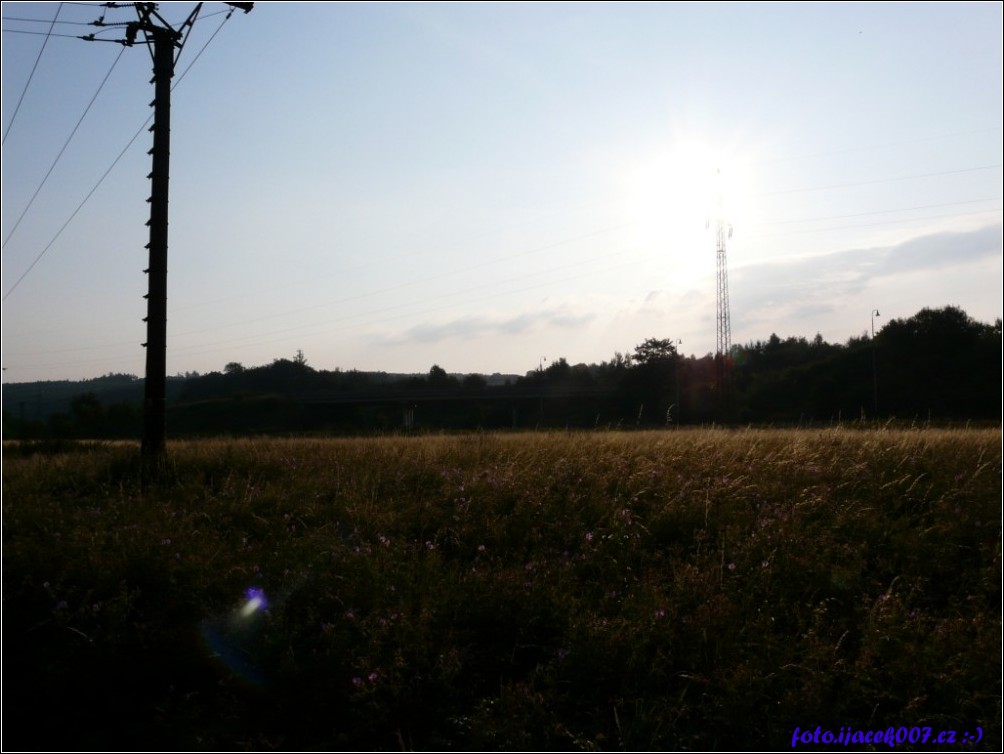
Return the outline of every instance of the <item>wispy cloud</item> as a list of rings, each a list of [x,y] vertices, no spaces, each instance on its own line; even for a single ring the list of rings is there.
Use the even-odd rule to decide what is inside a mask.
[[[751,313],[766,308],[772,309],[782,304],[791,316],[825,313],[838,308],[842,299],[861,292],[871,284],[889,276],[899,276],[909,272],[932,272],[978,261],[1002,254],[1001,236],[1003,227],[999,223],[981,229],[967,232],[945,232],[917,237],[893,246],[846,250],[823,255],[757,264],[739,268],[730,274],[730,286],[734,301],[743,311]]]
[[[951,265],[963,264],[993,256],[1000,256],[1002,252],[1002,225],[998,223],[978,230],[954,233],[947,232],[922,236],[890,248],[885,256],[884,262],[875,272],[880,275],[897,274],[908,271],[927,269],[932,270]]]
[[[395,346],[411,343],[436,343],[452,339],[469,339],[492,335],[521,335],[547,327],[573,330],[585,326],[597,316],[593,312],[577,311],[568,305],[554,308],[522,312],[512,316],[473,315],[460,317],[443,322],[418,324],[399,334],[386,337],[383,341],[384,345]]]

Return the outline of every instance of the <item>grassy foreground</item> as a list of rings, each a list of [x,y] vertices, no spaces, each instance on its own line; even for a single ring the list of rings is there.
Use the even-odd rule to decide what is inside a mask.
[[[12,749],[754,749],[791,748],[793,730],[924,726],[961,735],[982,728],[981,751],[1001,747],[1001,434],[995,431],[832,431],[698,431],[313,440],[231,440],[170,443],[167,474],[144,489],[135,445],[102,444],[40,453],[9,445],[3,455],[3,749]]]

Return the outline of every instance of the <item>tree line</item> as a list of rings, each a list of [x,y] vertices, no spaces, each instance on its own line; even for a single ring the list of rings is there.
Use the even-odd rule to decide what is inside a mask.
[[[219,372],[179,376],[169,381],[168,433],[172,436],[201,436],[225,434],[344,434],[399,431],[552,428],[645,428],[707,424],[819,425],[852,420],[917,420],[941,422],[1000,422],[1001,415],[1002,320],[991,325],[977,322],[959,308],[950,306],[887,322],[874,336],[851,337],[845,344],[829,344],[818,334],[812,339],[776,336],[734,347],[728,355],[682,356],[673,338],[650,338],[600,364],[572,364],[564,357],[521,376],[454,375],[434,364],[426,374],[408,375],[313,369],[302,352],[254,368],[231,362]],[[3,438],[137,438],[142,430],[142,380],[122,374],[101,378],[115,390],[102,392],[96,384],[66,400],[64,384],[61,409],[44,414],[32,410],[31,391],[41,396],[43,383],[4,386]]]

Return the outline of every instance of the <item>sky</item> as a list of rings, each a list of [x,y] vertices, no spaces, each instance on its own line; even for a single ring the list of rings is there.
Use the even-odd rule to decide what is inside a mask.
[[[172,99],[167,374],[220,371],[231,361],[254,367],[302,353],[312,368],[419,373],[437,365],[451,373],[522,374],[564,358],[571,364],[606,362],[649,338],[672,339],[683,355],[701,357],[716,350],[716,227],[732,228],[726,251],[732,344],[800,335],[840,344],[928,307],[959,306],[979,322],[1002,316],[1002,3],[264,3],[231,16],[225,3],[204,3],[178,55]],[[95,3],[2,3],[2,357],[4,382],[93,378],[112,372],[143,376],[152,66],[148,48],[118,44],[123,27],[82,25],[135,21],[134,8],[102,9]],[[180,28],[196,3],[161,3],[162,19]]]

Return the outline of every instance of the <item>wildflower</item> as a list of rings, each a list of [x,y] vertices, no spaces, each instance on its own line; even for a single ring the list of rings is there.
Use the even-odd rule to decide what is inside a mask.
[[[357,689],[358,688],[362,687],[363,683],[363,679],[361,677],[355,676],[357,677],[353,677],[352,681],[353,687],[354,685]]]
[[[592,542],[594,537],[594,536],[593,532],[589,531],[585,533],[585,538],[586,542]]]
[[[435,545],[431,540],[427,540],[425,543],[425,547],[430,551],[435,550]]]
[[[666,610],[662,608],[660,608],[655,611],[655,618],[660,619],[665,617],[666,615]]]
[[[379,677],[378,673],[374,671],[369,674],[367,678],[370,683],[375,683],[379,678]]]
[[[736,565],[733,561],[728,564],[728,570],[733,571],[736,569]]]

